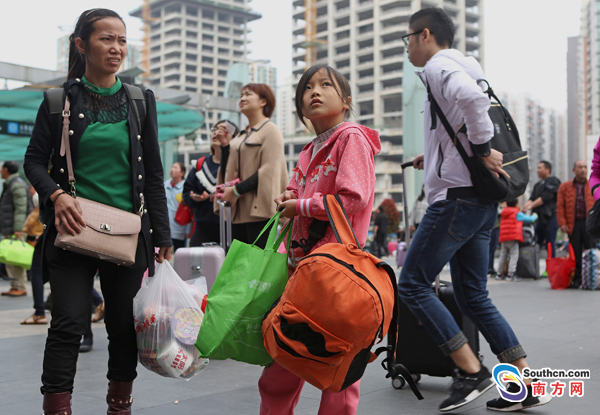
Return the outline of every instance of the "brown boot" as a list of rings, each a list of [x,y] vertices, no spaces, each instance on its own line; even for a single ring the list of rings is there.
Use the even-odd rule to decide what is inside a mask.
[[[72,415],[71,406],[71,392],[55,393],[48,393],[44,393],[43,406],[44,415]]]
[[[131,395],[133,382],[120,382],[109,380],[107,399],[108,409],[107,414],[112,415],[112,414],[125,415],[131,415],[132,398]]]

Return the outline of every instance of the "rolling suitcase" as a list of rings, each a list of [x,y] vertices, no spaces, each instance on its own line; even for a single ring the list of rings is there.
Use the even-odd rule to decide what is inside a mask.
[[[381,365],[388,371],[388,377],[392,377],[392,386],[397,389],[403,388],[407,382],[414,391],[413,381],[419,382],[422,374],[442,377],[451,376],[456,367],[450,356],[444,356],[426,330],[405,304],[399,298],[398,323],[398,338],[396,350],[392,350],[390,339],[388,337],[387,358]],[[438,276],[432,288],[440,300],[448,309],[466,337],[474,353],[482,360],[482,355],[480,354],[479,333],[477,329],[469,319],[461,313],[456,302],[451,282],[440,281]],[[406,189],[404,169],[413,166],[412,161],[401,164],[402,172],[403,188]],[[405,251],[402,258],[402,263],[410,245],[410,233],[405,231]],[[404,211],[405,222],[408,217],[407,193],[403,193]],[[407,375],[399,368],[406,368],[411,375],[412,379],[407,379]],[[400,253],[400,246],[397,252]]]
[[[201,247],[179,248],[174,255],[174,269],[179,276],[184,280],[188,280],[205,276],[208,292],[212,287],[224,261],[226,253],[231,245],[231,208],[227,203],[219,202],[220,206],[220,215],[221,245],[214,243],[206,243]]]

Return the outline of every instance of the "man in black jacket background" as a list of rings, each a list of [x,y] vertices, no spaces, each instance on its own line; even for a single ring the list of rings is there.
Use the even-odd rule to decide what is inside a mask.
[[[542,248],[546,248],[549,241],[552,245],[552,256],[555,257],[555,243],[558,226],[556,214],[557,195],[558,189],[561,183],[559,179],[551,175],[552,169],[551,163],[547,161],[541,161],[537,167],[537,174],[540,179],[535,185],[531,194],[530,198],[523,207],[524,212],[531,210],[539,215],[535,230],[537,238],[537,242]]]

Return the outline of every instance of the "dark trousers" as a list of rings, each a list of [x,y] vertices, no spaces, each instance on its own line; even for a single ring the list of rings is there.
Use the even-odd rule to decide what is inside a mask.
[[[494,264],[495,256],[495,252],[498,246],[499,242],[499,237],[500,229],[501,228],[497,227],[492,229],[490,236],[489,253],[489,259],[488,272],[495,272]]]
[[[53,299],[51,326],[48,331],[43,363],[42,392],[59,393],[73,390],[73,381],[75,376],[80,342],[88,327],[90,318],[91,295],[95,272],[99,270],[102,291],[105,303],[105,321],[109,342],[108,350],[109,356],[107,379],[126,383],[132,381],[136,378],[137,348],[133,317],[133,299],[141,285],[143,274],[147,267],[147,259],[144,241],[140,234],[138,242],[135,265],[125,267],[57,248],[51,242],[44,245],[44,253]],[[55,234],[49,233],[49,241],[54,241]]]
[[[176,239],[172,239],[173,253],[175,253],[177,249],[185,247],[185,238],[184,240]]]
[[[243,223],[241,224],[232,224],[232,235],[234,240],[238,240],[245,243],[250,244],[254,243],[257,238],[261,232],[268,222],[268,220],[263,221]],[[264,232],[255,245],[263,249],[265,248],[268,238],[269,232],[271,227]],[[273,225],[277,227],[277,224]]]
[[[541,246],[542,249],[547,249],[547,244],[550,243],[552,244],[552,257],[556,256],[555,244],[558,227],[556,216],[555,216],[547,221],[538,220],[536,224],[535,231],[537,239],[537,243]]]
[[[219,223],[201,222],[196,222],[195,228],[194,232],[190,241],[190,247],[200,247],[204,243],[208,243],[212,242],[215,243],[220,244],[220,228]]]
[[[42,270],[42,241],[40,237],[35,247],[31,268],[30,271],[30,275],[33,295],[35,315],[40,316],[45,316],[44,301],[43,296],[44,292]]]
[[[569,236],[569,240],[573,247],[576,259],[576,267],[573,282],[576,286],[581,284],[582,260],[582,255],[584,250],[592,248],[592,239],[586,231],[585,219],[580,220],[576,220],[574,226],[573,232]]]

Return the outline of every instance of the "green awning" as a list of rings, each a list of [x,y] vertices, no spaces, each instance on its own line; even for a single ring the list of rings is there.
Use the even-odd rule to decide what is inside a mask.
[[[43,99],[43,93],[31,91],[0,91],[0,160],[23,160],[30,136],[20,135],[34,124],[39,107]],[[158,124],[159,141],[164,141],[193,133],[197,129],[204,125],[204,117],[196,111],[175,105],[157,102]],[[17,124],[22,128],[18,131]],[[7,121],[11,122],[8,127]]]

